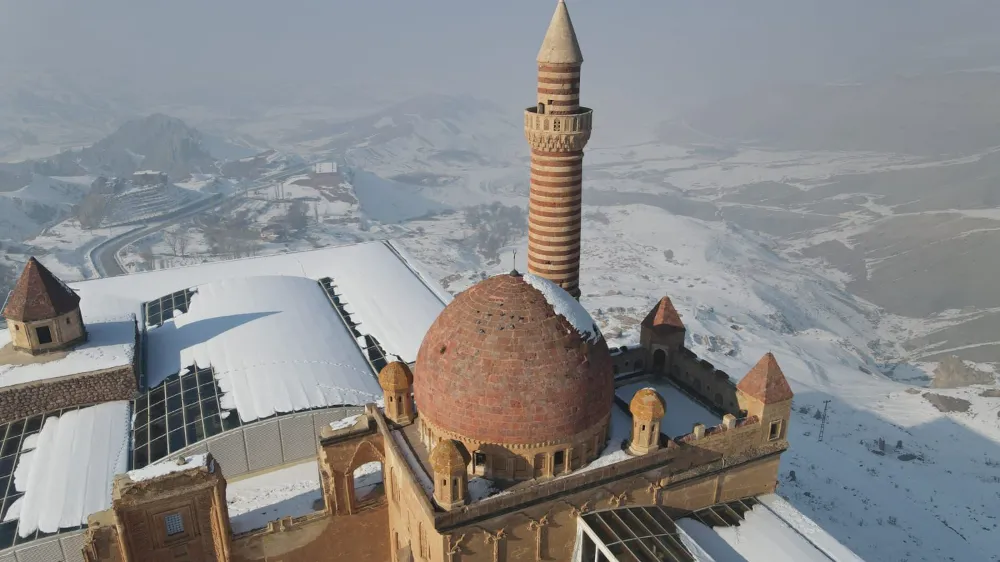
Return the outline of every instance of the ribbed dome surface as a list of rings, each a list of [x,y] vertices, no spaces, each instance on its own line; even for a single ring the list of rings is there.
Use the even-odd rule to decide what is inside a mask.
[[[612,364],[607,345],[584,310],[564,291],[548,281],[530,278],[539,290],[520,275],[499,275],[481,282],[458,295],[442,312],[427,332],[419,351],[414,373],[414,391],[420,416],[438,427],[469,439],[498,444],[532,444],[566,440],[600,422],[609,414],[613,398]],[[589,321],[596,335],[580,334],[581,316]],[[561,314],[557,314],[550,300],[555,300],[561,313],[569,313],[576,325]]]

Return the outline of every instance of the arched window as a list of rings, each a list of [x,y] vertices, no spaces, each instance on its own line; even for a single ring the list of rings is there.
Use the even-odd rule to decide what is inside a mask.
[[[560,131],[561,129],[561,121],[557,119],[556,118],[553,122],[553,131]]]
[[[539,102],[537,106],[537,113],[543,115],[545,114],[545,104],[541,102]]]
[[[543,123],[543,130],[549,130],[549,120],[547,119],[545,119]]]

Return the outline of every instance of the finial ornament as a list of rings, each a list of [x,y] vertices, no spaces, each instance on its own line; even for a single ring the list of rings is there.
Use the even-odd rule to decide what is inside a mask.
[[[520,274],[516,268],[516,249],[512,249],[512,256],[513,266],[510,275],[515,276],[520,276]]]

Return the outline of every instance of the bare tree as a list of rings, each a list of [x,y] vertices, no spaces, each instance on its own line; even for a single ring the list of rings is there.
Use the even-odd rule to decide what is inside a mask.
[[[172,253],[177,256],[177,245],[178,243],[176,234],[170,230],[164,232],[163,239],[171,249]]]
[[[176,238],[177,247],[177,251],[179,255],[184,256],[188,243],[188,237],[186,231],[178,231]]]

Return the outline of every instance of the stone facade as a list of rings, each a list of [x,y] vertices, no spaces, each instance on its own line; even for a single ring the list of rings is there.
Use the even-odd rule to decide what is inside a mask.
[[[70,348],[87,340],[87,335],[80,310],[78,309],[50,319],[28,322],[8,321],[8,329],[11,335],[11,343],[16,350],[34,354],[38,354]]]
[[[111,401],[134,399],[137,392],[137,383],[134,365],[130,365],[117,368],[45,380],[8,387],[0,388],[0,424],[59,409]]]
[[[785,439],[767,440],[765,426],[755,422],[694,434],[660,449],[615,464],[550,480],[539,480],[535,484],[455,509],[445,510],[433,504],[434,491],[423,486],[414,471],[425,470],[407,461],[420,453],[404,454],[405,439],[392,438],[392,430],[377,409],[371,407],[364,421],[323,442],[321,454],[325,482],[327,473],[334,476],[323,486],[327,503],[337,520],[364,511],[352,506],[352,470],[376,451],[383,463],[391,561],[426,560],[434,562],[568,560],[576,532],[575,517],[590,510],[629,505],[661,505],[687,512],[731,500],[773,492],[776,486],[779,455],[787,446]]]
[[[222,562],[231,560],[231,531],[226,501],[226,482],[210,454],[202,464],[146,480],[134,481],[127,475],[119,475],[114,482],[112,508],[90,518],[84,549],[85,562]]]

